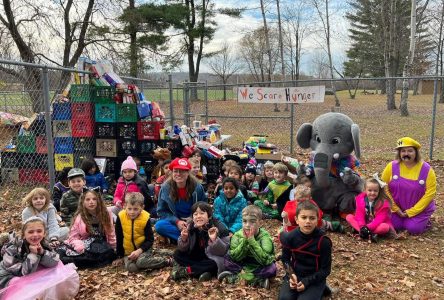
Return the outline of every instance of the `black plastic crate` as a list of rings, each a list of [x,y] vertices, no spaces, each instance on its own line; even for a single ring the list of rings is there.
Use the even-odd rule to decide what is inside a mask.
[[[117,141],[117,150],[118,156],[136,156],[137,154],[137,141],[135,140],[128,140],[120,139],[118,140]]]
[[[105,175],[112,175],[117,176],[116,179],[117,179],[120,172],[120,162],[118,158],[106,158],[105,173]]]
[[[182,150],[183,148],[180,139],[176,139],[172,140],[163,140],[161,143],[161,144],[163,148],[167,148],[171,151],[171,155],[172,159],[183,156],[182,155]]]
[[[136,140],[137,138],[137,123],[117,123],[117,129],[116,127],[117,135],[117,139],[121,139]]]
[[[205,164],[207,171],[207,176],[219,176],[220,174],[220,160],[218,159],[207,159]]]
[[[20,157],[22,154],[15,152],[0,152],[1,166],[1,168],[18,168],[19,166]]]
[[[116,123],[96,123],[95,132],[96,138],[105,139],[114,139],[117,137],[116,132]]]
[[[85,151],[74,152],[74,166],[76,167],[80,167],[83,160],[86,159],[93,159],[94,155],[89,151],[85,152]]]
[[[154,149],[155,150],[159,144],[158,142],[154,141],[150,141],[146,140],[148,141],[138,141],[138,153],[136,153],[140,156],[143,156],[152,155]]]
[[[73,138],[74,148],[74,153],[81,152],[94,154],[96,150],[96,147],[95,138]]]
[[[137,157],[140,159],[141,163],[141,167],[143,167],[145,172],[145,174],[147,177],[147,182],[151,182],[151,175],[154,169],[157,164],[157,160],[156,160],[151,156],[140,156],[142,157]]]

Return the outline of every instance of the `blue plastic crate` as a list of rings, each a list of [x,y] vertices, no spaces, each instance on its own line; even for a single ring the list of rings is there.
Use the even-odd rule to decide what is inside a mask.
[[[58,138],[54,138],[54,152],[57,154],[72,154],[74,151],[74,147],[73,138],[71,137],[60,137]]]
[[[71,104],[69,102],[67,103],[53,103],[53,108],[52,119],[55,120],[71,120],[72,116],[71,108]]]
[[[95,121],[98,122],[108,122],[112,123],[116,122],[116,104],[112,103],[111,104],[101,103],[97,103],[99,104],[95,104]]]

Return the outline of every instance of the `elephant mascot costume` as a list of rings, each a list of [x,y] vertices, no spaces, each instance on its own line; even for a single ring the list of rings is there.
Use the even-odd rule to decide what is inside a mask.
[[[356,158],[360,159],[359,126],[352,121],[349,117],[341,113],[330,112],[319,116],[314,120],[313,124],[307,123],[302,124],[297,133],[297,142],[301,148],[305,149],[312,148],[310,162],[306,171],[315,177],[312,180],[312,198],[325,213],[339,212],[341,215],[355,212],[355,196],[363,190],[363,181],[358,174],[357,169],[359,162]],[[351,155],[354,150],[355,156]]]

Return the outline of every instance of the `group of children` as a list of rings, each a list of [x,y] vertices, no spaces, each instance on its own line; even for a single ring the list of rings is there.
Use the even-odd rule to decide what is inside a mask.
[[[253,285],[269,288],[269,279],[276,276],[275,252],[272,237],[261,225],[264,218],[283,220],[283,225],[279,237],[282,247],[282,261],[287,273],[278,299],[297,299],[301,294],[310,299],[319,299],[327,289],[326,279],[331,269],[331,241],[324,234],[325,230],[342,231],[341,223],[323,219],[322,212],[311,197],[310,180],[303,174],[298,175],[295,188],[288,178],[288,169],[286,164],[266,162],[263,167],[263,174],[256,174],[256,166],[249,165],[243,170],[235,161],[226,161],[222,167],[223,175],[218,181],[212,205],[205,202],[197,202],[191,207],[192,214],[186,226],[182,229],[174,252],[164,249],[153,249],[154,237],[152,223],[157,217],[155,200],[163,183],[171,174],[168,167],[171,161],[166,158],[159,167],[161,171],[151,186],[138,174],[138,168],[133,158],[129,157],[122,163],[121,176],[118,180],[112,207],[106,207],[101,194],[109,189],[95,162],[89,161],[82,162],[82,167],[63,171],[61,181],[54,186],[52,202],[49,192],[42,188],[36,188],[27,195],[24,200],[22,239],[9,240],[2,249],[3,260],[0,264],[0,287],[5,287],[11,278],[35,272],[38,265],[52,267],[61,259],[63,263],[73,262],[79,267],[97,267],[111,263],[116,266],[123,264],[128,271],[150,270],[172,266],[171,279],[176,280],[193,277],[205,282],[216,276],[221,281],[235,283],[241,280]],[[390,203],[377,179],[368,179],[365,185],[365,191],[356,198],[356,214],[347,216],[348,222],[361,238],[375,241],[380,235],[396,235],[390,221]],[[193,167],[191,173],[201,181],[205,180],[205,170],[201,164],[200,155],[195,155],[189,159]],[[63,222],[69,227],[59,226]]]

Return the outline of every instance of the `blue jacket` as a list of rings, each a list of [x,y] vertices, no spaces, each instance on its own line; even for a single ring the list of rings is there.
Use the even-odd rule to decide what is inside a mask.
[[[90,174],[86,174],[85,178],[87,187],[90,188],[100,187],[102,192],[108,190],[109,187],[104,175],[100,172],[97,173],[92,175]]]
[[[213,216],[220,221],[228,228],[230,232],[234,233],[242,228],[242,210],[247,206],[247,202],[242,193],[238,191],[237,195],[229,202],[223,192],[215,199],[213,208],[214,208]]]
[[[170,181],[166,181],[161,187],[158,198],[157,211],[159,218],[162,219],[167,220],[174,224],[178,221],[178,217],[176,215],[176,210],[175,205],[173,201],[170,197]],[[207,202],[207,197],[206,197],[204,189],[201,184],[197,183],[195,190],[192,195],[192,199],[188,199],[188,201],[192,201],[193,204],[199,201]]]

